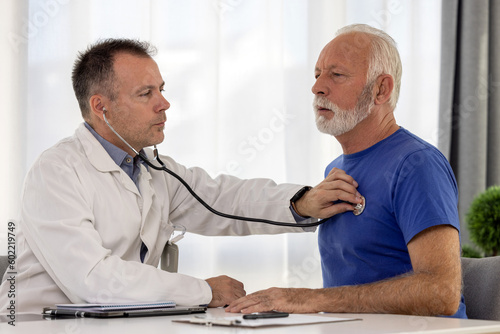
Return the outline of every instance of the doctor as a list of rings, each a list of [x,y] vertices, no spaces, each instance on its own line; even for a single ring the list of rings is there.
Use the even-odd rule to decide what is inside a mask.
[[[42,307],[60,303],[101,303],[174,300],[180,305],[208,304],[213,307],[223,306],[245,295],[243,283],[226,276],[201,279],[158,269],[160,256],[176,225],[183,226],[190,232],[206,235],[242,235],[266,233],[300,232],[304,229],[278,227],[219,218],[202,207],[177,180],[166,173],[149,168],[135,154],[134,149],[152,158],[152,150],[144,148],[164,141],[165,112],[171,104],[162,96],[164,82],[153,56],[154,51],[148,44],[130,40],[110,39],[95,44],[79,55],[73,70],[73,87],[85,122],[79,126],[72,137],[62,140],[39,157],[26,177],[19,220],[16,289],[16,312],[41,312]],[[312,221],[309,217],[322,218],[350,210],[361,201],[356,182],[346,174],[330,176],[313,189],[289,184],[276,185],[273,181],[264,179],[241,180],[226,174],[213,179],[201,168],[186,168],[165,155],[162,159],[168,167],[183,178],[206,202],[221,211],[239,215],[282,221]],[[10,302],[7,298],[9,282],[0,285],[0,313],[5,313]],[[118,137],[105,122],[105,118],[131,146],[133,150]],[[338,200],[351,203],[332,204]]]

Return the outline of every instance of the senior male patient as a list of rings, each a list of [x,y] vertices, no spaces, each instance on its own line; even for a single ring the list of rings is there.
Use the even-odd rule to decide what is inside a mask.
[[[337,214],[320,226],[318,239],[323,275],[323,289],[273,288],[248,295],[230,304],[226,311],[244,313],[273,310],[301,313],[321,312],[388,313],[424,315],[444,315],[466,318],[465,306],[461,297],[461,274],[458,213],[457,208],[457,185],[452,171],[445,157],[434,147],[397,125],[393,113],[398,99],[402,70],[400,58],[394,40],[385,33],[367,25],[352,25],[340,29],[336,36],[320,53],[315,70],[316,81],[312,88],[317,127],[320,131],[334,136],[342,146],[343,154],[326,167],[326,174],[334,175],[339,191],[349,190],[353,184],[365,198],[365,209]],[[315,196],[307,196],[295,202],[298,213],[309,215],[306,202]],[[319,187],[310,191],[310,195],[322,191]]]
[[[164,81],[153,58],[154,50],[148,43],[124,39],[111,39],[98,42],[79,55],[72,73],[73,86],[84,121],[72,137],[65,139],[41,154],[26,177],[19,220],[17,273],[16,280],[16,312],[42,312],[42,307],[60,303],[106,303],[172,300],[181,305],[207,304],[214,307],[223,306],[245,295],[243,283],[226,276],[201,279],[158,269],[160,256],[176,225],[184,226],[187,231],[207,235],[243,235],[259,233],[301,232],[302,228],[278,227],[221,218],[212,214],[198,203],[178,181],[168,174],[148,167],[138,157],[135,150],[153,158],[152,150],[143,148],[163,142],[167,108],[171,105],[163,96]],[[289,222],[310,222],[299,217],[290,207],[290,198],[308,197],[311,193],[298,190],[303,186],[287,184],[278,185],[267,179],[242,180],[225,175],[213,179],[201,168],[186,168],[169,157],[161,157],[167,167],[179,175],[209,204],[221,211],[233,214]],[[319,200],[316,196],[301,210],[316,218],[328,217],[343,210],[352,210],[360,201],[353,186],[339,197],[332,181],[327,178],[320,185],[331,189]],[[9,281],[0,286],[0,312],[7,312]],[[331,204],[338,198],[351,203],[341,208]],[[106,121],[116,130],[116,135]]]

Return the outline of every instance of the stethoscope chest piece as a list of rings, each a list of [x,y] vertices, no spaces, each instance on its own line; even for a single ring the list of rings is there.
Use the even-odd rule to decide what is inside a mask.
[[[366,202],[364,196],[361,196],[362,201],[363,202],[356,205],[353,211],[353,214],[357,216],[361,214],[364,211]]]

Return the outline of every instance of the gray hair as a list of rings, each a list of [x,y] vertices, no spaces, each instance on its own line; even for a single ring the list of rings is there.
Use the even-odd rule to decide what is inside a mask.
[[[389,101],[390,106],[394,109],[398,101],[401,83],[402,71],[402,66],[400,57],[396,43],[388,34],[381,30],[377,29],[365,24],[352,24],[339,29],[336,33],[337,36],[349,33],[358,32],[370,35],[371,39],[363,41],[365,43],[369,42],[371,47],[371,57],[369,61],[369,66],[367,74],[367,84],[375,80],[380,74],[388,74],[392,76],[394,81],[394,88]]]

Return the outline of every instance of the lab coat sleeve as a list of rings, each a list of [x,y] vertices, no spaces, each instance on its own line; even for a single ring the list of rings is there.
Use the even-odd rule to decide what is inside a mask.
[[[290,198],[304,185],[290,184],[276,184],[273,180],[261,178],[251,179],[241,179],[228,175],[220,175],[214,178],[201,168],[186,168],[167,157],[162,157],[165,164],[178,175],[182,177],[201,198],[216,210],[229,214],[277,221],[289,223],[296,223],[290,208]],[[168,197],[170,201],[170,219],[174,225],[183,225],[190,232],[206,235],[236,235],[267,234],[297,232],[304,232],[303,228],[282,227],[255,222],[249,222],[224,218],[211,213],[204,207],[172,176],[160,171],[154,173],[163,173],[170,192]],[[301,223],[306,223],[317,220],[308,219]],[[314,227],[306,231],[314,231]]]
[[[57,285],[73,303],[89,302],[93,303],[143,301],[174,300],[179,304],[187,305],[208,304],[212,297],[209,285],[203,280],[184,275],[168,273],[152,266],[133,261],[124,260],[103,246],[101,237],[93,225],[94,219],[93,208],[96,204],[87,184],[83,184],[83,180],[89,180],[87,169],[75,167],[86,161],[68,161],[79,157],[68,155],[65,160],[40,158],[27,176],[23,198],[23,206],[21,214],[21,225],[29,245],[38,260]],[[120,198],[115,198],[116,203],[120,204]],[[119,221],[117,225],[117,234],[119,229]],[[42,294],[36,298],[43,298]]]

